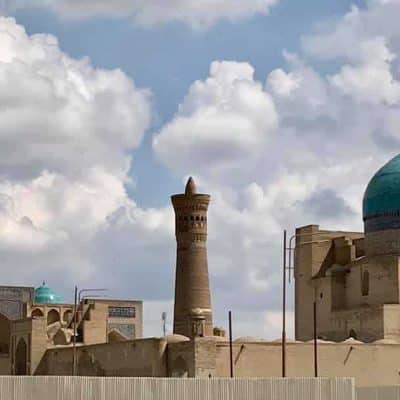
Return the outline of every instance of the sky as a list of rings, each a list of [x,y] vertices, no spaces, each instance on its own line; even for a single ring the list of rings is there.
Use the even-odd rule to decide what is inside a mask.
[[[396,16],[400,13],[400,0],[347,1],[291,0],[121,0],[0,0],[0,254],[3,284],[38,286],[44,280],[68,302],[73,298],[73,288],[107,288],[109,297],[144,300],[145,310],[145,336],[161,336],[161,312],[166,311],[171,332],[175,263],[174,217],[169,195],[182,192],[188,176],[193,176],[200,191],[210,194],[208,252],[215,325],[227,328],[227,310],[233,311],[234,336],[278,338],[281,330],[282,240],[284,228],[292,235],[296,226],[315,224],[327,229],[362,230],[361,202],[366,185],[377,169],[400,151],[400,30]],[[293,282],[289,287],[289,328],[293,337]]]

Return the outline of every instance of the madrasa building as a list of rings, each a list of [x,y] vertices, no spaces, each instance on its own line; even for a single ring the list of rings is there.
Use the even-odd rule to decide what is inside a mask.
[[[184,377],[228,377],[232,373],[239,377],[268,377],[281,376],[284,357],[287,377],[315,376],[340,377],[355,377],[357,386],[400,385],[400,155],[390,161],[374,175],[365,191],[363,203],[364,232],[352,232],[321,230],[317,224],[296,228],[294,264],[295,284],[295,340],[287,341],[284,353],[281,340],[273,341],[248,336],[234,339],[231,347],[224,335],[224,329],[213,327],[212,297],[210,292],[207,256],[207,212],[211,196],[198,193],[193,179],[189,179],[184,193],[172,196],[175,218],[177,248],[173,334],[165,337],[133,338],[125,334],[126,330],[116,325],[133,321],[118,315],[109,316],[116,304],[104,302],[99,305],[93,299],[81,305],[77,315],[69,304],[57,306],[46,301],[41,307],[25,293],[21,302],[24,318],[12,321],[8,331],[4,330],[4,323],[0,327],[3,353],[0,357],[1,374],[112,376]],[[71,346],[69,321],[76,319],[83,324],[78,333],[79,345]],[[54,318],[48,315],[53,308],[57,311],[58,327],[53,330]],[[139,307],[139,305],[120,303],[118,307]],[[86,339],[95,336],[102,339],[94,342]],[[104,310],[95,319],[96,308]],[[135,325],[141,326],[141,311]],[[315,342],[314,325],[318,338]]]

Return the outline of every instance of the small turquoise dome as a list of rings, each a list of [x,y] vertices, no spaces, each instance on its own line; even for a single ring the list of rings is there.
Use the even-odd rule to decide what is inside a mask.
[[[35,303],[61,303],[63,299],[59,296],[50,288],[43,282],[42,286],[39,287],[35,289]]]
[[[400,153],[377,171],[370,181],[365,192],[363,202],[363,217],[365,224],[365,231],[368,232],[389,229],[400,229]]]

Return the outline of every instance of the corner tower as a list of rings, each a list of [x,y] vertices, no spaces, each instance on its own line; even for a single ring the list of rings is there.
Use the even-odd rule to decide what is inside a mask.
[[[174,315],[174,334],[180,334],[192,338],[196,336],[212,336],[212,316],[207,257],[207,211],[210,200],[210,196],[206,194],[198,194],[194,180],[190,177],[186,185],[185,194],[174,194],[171,198],[175,213],[175,227],[177,246]]]

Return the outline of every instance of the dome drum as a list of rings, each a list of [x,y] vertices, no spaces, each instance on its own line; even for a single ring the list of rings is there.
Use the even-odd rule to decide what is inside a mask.
[[[400,212],[398,209],[397,211],[393,211],[381,213],[369,216],[364,218],[364,225],[366,233],[386,230],[393,229],[400,229]]]

